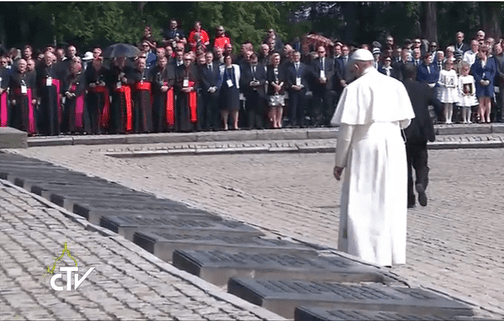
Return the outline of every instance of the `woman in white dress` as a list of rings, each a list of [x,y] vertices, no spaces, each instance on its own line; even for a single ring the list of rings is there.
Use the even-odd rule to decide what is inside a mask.
[[[444,115],[446,124],[452,124],[453,108],[453,104],[459,101],[457,86],[458,82],[457,79],[457,75],[453,67],[453,60],[448,58],[445,64],[445,70],[440,71],[440,76],[438,82],[439,86],[439,99],[444,105]]]
[[[462,62],[461,73],[458,84],[459,96],[459,101],[458,103],[462,110],[462,119],[464,124],[471,124],[471,109],[479,104],[476,97],[476,90],[474,78],[472,75],[469,75],[470,69],[470,65],[466,62]]]

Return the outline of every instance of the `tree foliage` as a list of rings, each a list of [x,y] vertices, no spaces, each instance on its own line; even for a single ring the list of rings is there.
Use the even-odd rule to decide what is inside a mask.
[[[463,31],[470,39],[480,27],[495,37],[500,37],[504,28],[504,2],[437,2],[432,11],[432,4],[422,2],[253,2],[142,2],[4,2],[0,11],[0,42],[7,46],[21,46],[28,43],[38,48],[55,41],[59,44],[75,43],[85,51],[95,44],[106,45],[117,42],[137,43],[141,39],[144,25],[151,24],[154,37],[161,41],[162,29],[167,28],[170,18],[178,18],[187,34],[196,20],[200,20],[213,39],[216,27],[223,24],[232,40],[236,51],[244,40],[251,40],[257,48],[264,38],[268,29],[273,28],[284,41],[289,41],[310,31],[314,31],[333,38],[358,44],[384,40],[385,36],[390,33],[400,42],[405,38],[420,36],[435,37],[441,45],[453,42],[455,32]]]

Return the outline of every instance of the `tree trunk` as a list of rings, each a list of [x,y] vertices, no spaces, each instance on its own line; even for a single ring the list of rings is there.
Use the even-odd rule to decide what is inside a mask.
[[[345,25],[344,30],[342,37],[347,43],[355,42],[355,35],[358,28],[358,22],[357,15],[358,7],[357,9],[358,3],[356,2],[341,2],[341,9],[344,17],[344,21]]]
[[[422,2],[421,4],[422,8],[421,13],[421,28],[422,32],[421,37],[426,39],[431,42],[434,41],[438,42],[437,27],[437,6],[436,2],[432,2]]]
[[[502,36],[502,32],[499,26],[502,20],[502,5],[494,3],[480,2],[479,4],[481,9],[482,23],[482,28],[485,32],[487,38],[492,37],[497,40]]]

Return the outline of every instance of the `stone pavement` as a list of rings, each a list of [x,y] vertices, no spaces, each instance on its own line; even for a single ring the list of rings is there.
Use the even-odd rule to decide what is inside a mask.
[[[0,180],[0,227],[2,231],[0,235],[0,320],[216,320],[283,320],[279,316],[224,292],[220,289],[173,267],[121,237],[102,228],[88,224],[82,217],[70,213],[6,181]],[[75,291],[54,291],[50,285],[51,274],[47,274],[46,270],[62,252],[65,243],[78,264],[80,277],[91,267],[95,268]],[[56,266],[70,266],[74,263],[66,256]],[[63,285],[69,280],[63,276]]]
[[[52,162],[59,165],[121,183],[131,188],[153,192],[161,196],[180,201],[304,241],[318,244],[329,249],[336,248],[340,186],[332,177],[333,154],[288,154],[160,157],[150,158],[108,158],[103,151],[121,146],[69,146],[36,148],[10,151]],[[393,267],[393,271],[413,282],[463,298],[482,307],[482,312],[491,312],[494,318],[503,319],[504,313],[501,303],[504,299],[504,257],[501,233],[503,229],[502,210],[504,149],[462,149],[458,150],[434,150],[430,151],[431,183],[428,189],[429,205],[424,208],[418,207],[409,211],[408,234],[408,265]]]

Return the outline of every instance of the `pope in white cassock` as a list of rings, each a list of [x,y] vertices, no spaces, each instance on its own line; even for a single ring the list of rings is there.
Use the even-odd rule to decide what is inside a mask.
[[[346,167],[342,189],[338,249],[370,262],[384,266],[396,264],[404,264],[406,260],[407,173],[406,149],[401,133],[401,128],[406,128],[415,115],[407,91],[401,82],[380,73],[373,67],[373,56],[367,49],[357,49],[351,58],[350,67],[357,79],[344,89],[330,124],[340,126],[338,134],[334,175],[338,181]]]

